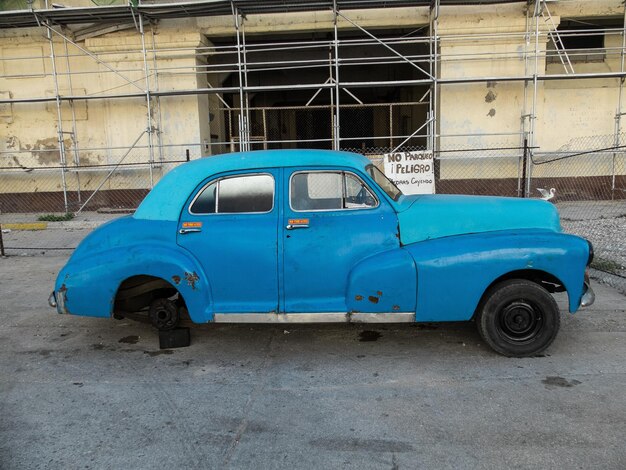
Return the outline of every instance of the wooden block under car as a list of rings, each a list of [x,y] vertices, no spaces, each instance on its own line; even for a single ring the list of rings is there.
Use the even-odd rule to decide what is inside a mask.
[[[159,331],[159,343],[160,349],[165,349],[187,347],[190,345],[190,328],[176,328],[171,330],[165,331]]]

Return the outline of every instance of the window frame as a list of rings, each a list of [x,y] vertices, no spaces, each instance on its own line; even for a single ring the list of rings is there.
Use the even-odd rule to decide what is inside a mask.
[[[317,169],[313,170],[299,170],[295,171],[290,175],[289,182],[289,192],[288,190],[289,207],[291,211],[299,213],[318,212],[335,212],[361,210],[372,210],[378,208],[380,205],[380,200],[377,194],[367,183],[362,177],[352,170],[334,169]],[[345,174],[349,174],[355,177],[367,189],[374,199],[376,203],[374,206],[331,209],[322,209],[300,210],[294,209],[292,202],[293,179],[296,175],[305,173],[338,173],[342,175],[342,203],[345,199],[346,195],[346,189]]]
[[[188,214],[195,216],[235,215],[266,214],[273,212],[276,205],[276,179],[272,173],[263,171],[264,172],[241,173],[223,176],[210,180],[199,189],[187,207]],[[270,176],[273,184],[272,189],[272,207],[267,211],[239,212],[219,212],[219,189],[220,181],[227,179],[231,179],[241,177],[247,177],[250,176]],[[207,188],[216,182],[215,212],[193,212],[192,208],[196,201],[204,191]]]

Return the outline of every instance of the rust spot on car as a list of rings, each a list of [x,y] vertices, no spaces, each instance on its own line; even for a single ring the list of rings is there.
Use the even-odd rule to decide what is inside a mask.
[[[400,306],[398,305],[393,305],[392,309],[395,311],[396,311],[400,310]]]
[[[383,295],[382,291],[377,291],[377,296],[379,297]]]
[[[174,282],[177,286],[180,283],[181,279],[181,277],[177,275],[176,275],[172,276],[173,283]]]
[[[363,298],[363,296],[361,295],[356,295],[355,298],[356,301],[361,301]]]
[[[195,290],[196,286],[196,282],[200,279],[195,271],[191,273],[185,271],[185,279],[190,287]]]
[[[379,298],[375,296],[370,296],[369,295],[368,300],[371,302],[375,304],[377,304],[379,302]]]

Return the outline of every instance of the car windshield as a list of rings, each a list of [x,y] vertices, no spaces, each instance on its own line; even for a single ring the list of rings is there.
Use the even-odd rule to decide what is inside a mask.
[[[396,202],[402,193],[401,190],[376,167],[372,163],[366,167],[366,170],[383,191],[390,197]]]

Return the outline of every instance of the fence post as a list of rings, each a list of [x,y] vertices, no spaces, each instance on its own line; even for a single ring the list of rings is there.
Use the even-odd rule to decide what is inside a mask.
[[[527,172],[528,150],[528,139],[524,138],[523,150],[522,173],[522,184],[521,186],[522,190],[521,197],[526,199],[527,193],[527,187],[526,183],[527,177]]]
[[[5,255],[6,257],[5,253],[3,241],[2,228],[0,223],[0,255],[4,257]]]

